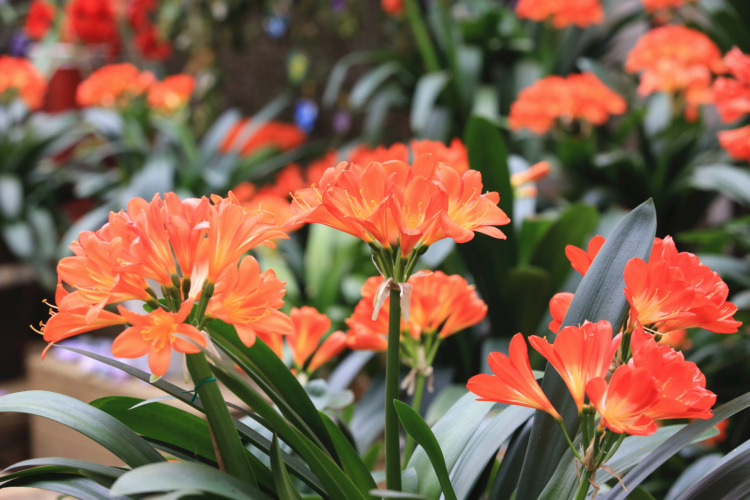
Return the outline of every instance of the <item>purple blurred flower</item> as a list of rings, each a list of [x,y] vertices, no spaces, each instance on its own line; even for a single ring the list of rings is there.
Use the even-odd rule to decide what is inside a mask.
[[[17,57],[25,57],[29,47],[31,40],[21,31],[16,31],[12,37],[11,42],[10,55]]]

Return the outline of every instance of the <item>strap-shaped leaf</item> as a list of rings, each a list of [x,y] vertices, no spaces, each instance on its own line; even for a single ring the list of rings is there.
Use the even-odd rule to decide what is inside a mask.
[[[0,479],[1,483],[20,478],[30,478],[34,476],[42,476],[52,474],[67,474],[91,478],[103,486],[108,487],[121,475],[125,472],[125,469],[74,459],[55,457],[48,457],[21,461],[8,467],[4,472],[12,469],[25,468],[22,470],[5,474]]]
[[[143,439],[115,418],[96,408],[68,396],[46,391],[27,391],[0,396],[0,412],[18,412],[31,414],[51,419],[81,433],[105,447],[116,456],[132,467],[164,461],[163,457]]]
[[[280,500],[301,500],[301,496],[296,490],[292,481],[287,472],[281,452],[277,435],[274,432],[271,453],[271,467],[276,488],[276,493]]]
[[[628,492],[639,485],[655,470],[667,460],[693,441],[699,435],[722,421],[743,410],[750,407],[750,392],[729,402],[714,410],[714,416],[710,419],[693,421],[647,456],[622,479],[628,491],[623,490],[622,485],[618,483],[607,496],[605,500],[624,500],[628,496]]]
[[[360,489],[364,491],[375,489],[377,486],[367,467],[349,440],[342,431],[322,410],[320,414],[336,447],[337,452],[341,460],[343,469]]]
[[[33,477],[20,477],[3,484],[3,488],[8,487],[23,487],[36,488],[56,492],[76,498],[91,500],[119,500],[123,497],[114,497],[110,494],[110,490],[88,478],[82,477],[73,477],[63,474],[50,474],[39,478]]]
[[[653,203],[649,200],[630,212],[615,228],[609,236],[581,282],[563,322],[563,326],[576,325],[589,321],[607,320],[612,324],[613,330],[617,331],[627,316],[628,304],[624,294],[624,267],[634,256],[646,260],[650,254],[656,229],[656,216]],[[516,500],[536,500],[553,474],[568,447],[556,421],[544,412],[537,411],[518,486]],[[544,376],[542,387],[550,401],[564,419],[569,434],[574,434],[577,427],[577,408],[564,383],[554,368],[548,364]]]
[[[435,436],[429,427],[417,412],[406,404],[398,400],[394,400],[395,407],[402,424],[409,435],[422,447],[429,458],[442,488],[443,494],[447,500],[457,500],[456,494],[453,490],[450,480],[443,453]]]
[[[168,492],[178,490],[197,490],[233,500],[271,500],[269,497],[256,488],[228,474],[206,465],[194,462],[168,462],[157,464],[152,464],[137,468],[122,475],[114,484],[111,489],[113,495],[133,495],[157,492]]]

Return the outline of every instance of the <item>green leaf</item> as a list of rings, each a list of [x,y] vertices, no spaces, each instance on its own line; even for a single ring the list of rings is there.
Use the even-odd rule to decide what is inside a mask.
[[[0,412],[18,412],[36,415],[56,421],[81,433],[100,444],[131,467],[164,461],[163,457],[152,447],[126,426],[113,417],[104,412],[70,397],[46,391],[27,391],[0,396]]]
[[[394,400],[394,404],[400,420],[405,429],[423,449],[429,458],[439,482],[446,500],[456,500],[457,498],[451,484],[442,450],[434,434],[418,413],[406,404],[398,400]]]
[[[99,464],[81,460],[55,457],[48,457],[20,461],[8,467],[0,478],[0,482],[4,482],[19,478],[44,475],[52,473],[59,474],[71,474],[87,477],[106,487],[110,486],[118,477],[124,473],[124,469]],[[24,468],[24,470],[8,473],[7,471],[19,468]]]
[[[271,498],[254,487],[228,474],[206,465],[194,462],[167,462],[139,467],[122,475],[114,484],[111,489],[112,495],[131,495],[180,490],[197,490],[235,500],[245,499],[250,500],[262,500]]]
[[[370,97],[392,76],[397,75],[402,71],[402,66],[394,61],[390,61],[376,67],[360,78],[353,87],[349,97],[349,105],[355,110],[360,109],[364,106]]]
[[[351,443],[340,429],[322,410],[320,414],[336,447],[336,450],[341,460],[344,472],[347,474],[360,490],[365,491],[377,488],[377,486],[370,473],[367,467]]]
[[[52,474],[41,478],[26,477],[14,479],[3,484],[3,488],[20,487],[36,488],[60,493],[66,495],[87,500],[114,500],[108,489],[87,478],[79,477],[71,477],[68,475],[59,475]]]
[[[216,461],[216,457],[207,422],[202,419],[183,410],[162,403],[154,402],[135,407],[144,400],[136,398],[116,396],[109,396],[93,400],[90,404],[116,418],[132,430],[146,437],[175,445],[195,455]]]
[[[656,216],[653,203],[649,201],[636,208],[621,221],[609,236],[579,286],[562,324],[564,326],[581,324],[586,320],[591,321],[608,320],[614,331],[619,330],[627,315],[628,303],[624,295],[624,268],[627,262],[635,256],[646,260],[650,254],[656,229]],[[560,459],[568,448],[556,421],[544,412],[537,411],[518,486],[516,500],[536,500],[555,471]],[[564,383],[554,368],[548,363],[541,386],[551,402],[563,418],[569,433],[574,434],[578,425],[576,406]]]
[[[722,453],[711,453],[711,454],[700,457],[681,471],[680,476],[672,484],[664,500],[675,500],[684,491],[699,480],[718,463],[723,459]]]
[[[428,497],[420,494],[414,493],[402,492],[390,490],[374,489],[369,492],[373,497],[380,498],[388,498],[420,500],[428,500]]]
[[[483,55],[480,48],[472,46],[463,45],[458,47],[457,52],[457,57],[458,73],[456,76],[459,82],[459,88],[462,104],[467,109],[471,109],[477,90],[480,79],[483,66]]]
[[[287,472],[281,452],[277,435],[274,432],[271,453],[271,467],[276,487],[276,493],[280,500],[301,500],[301,496],[296,490],[292,481]]]
[[[322,99],[322,105],[329,108],[335,105],[347,73],[352,66],[360,64],[375,63],[391,59],[391,51],[368,51],[366,52],[356,52],[348,54],[340,59],[331,70]]]
[[[433,426],[431,431],[440,443],[446,467],[452,469],[487,414],[495,404],[490,402],[476,401],[476,395],[467,393],[455,403],[447,413]],[[442,483],[434,472],[425,448],[417,448],[408,463],[407,468],[412,467],[416,470],[419,481],[418,492],[422,493],[431,498],[436,498],[440,494]],[[420,442],[415,436],[415,441]]]
[[[418,134],[427,128],[438,97],[450,80],[450,75],[444,71],[430,73],[424,74],[417,82],[412,102],[410,124],[413,131]]]
[[[516,330],[529,333],[536,332],[540,317],[545,313],[551,294],[550,275],[545,269],[538,267],[524,266],[512,269],[508,274],[505,284],[505,291],[513,316],[512,322]]]
[[[714,410],[714,415],[711,419],[694,421],[681,430],[648,455],[625,476],[621,479],[628,490],[635,488],[663,463],[693,441],[704,432],[724,420],[750,406],[750,393],[746,393]],[[625,500],[627,493],[618,482],[607,497],[607,500]]]
[[[350,235],[321,224],[312,224],[309,228],[309,235],[305,253],[305,271],[306,295],[312,298],[314,304],[318,309],[323,310],[336,303],[340,293],[341,280],[350,272],[352,265],[352,255],[356,255],[357,249],[360,248],[361,242]]]
[[[16,176],[11,174],[0,175],[0,214],[6,219],[14,219],[20,215],[23,207],[23,198],[24,200],[23,186],[20,179]]]
[[[750,172],[745,168],[737,167],[729,165],[709,165],[696,168],[689,181],[690,186],[702,190],[714,191],[723,194],[736,202],[750,207]]]

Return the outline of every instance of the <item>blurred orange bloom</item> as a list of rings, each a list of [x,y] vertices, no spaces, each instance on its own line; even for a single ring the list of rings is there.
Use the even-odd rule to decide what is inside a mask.
[[[543,134],[553,128],[558,120],[567,125],[576,120],[580,120],[594,125],[603,125],[611,115],[625,113],[626,105],[624,99],[604,85],[593,73],[573,74],[567,77],[551,76],[542,79],[520,92],[518,98],[511,106],[509,124],[512,130],[526,128],[537,134]]]
[[[163,81],[154,83],[151,87],[148,92],[147,100],[149,107],[166,114],[170,114],[183,107],[189,102],[192,93],[195,86],[195,80],[191,75],[183,74],[178,74],[165,78]]]
[[[280,122],[270,121],[261,124],[248,135],[253,126],[251,118],[245,118],[238,121],[229,132],[221,145],[220,150],[226,153],[235,152],[243,156],[249,156],[265,148],[273,148],[279,151],[285,151],[301,145],[306,139],[305,133],[295,125]]]
[[[550,344],[547,340],[537,336],[529,336],[529,343],[536,350],[556,369],[566,384],[578,408],[579,414],[583,409],[586,385],[592,379],[606,376],[621,341],[621,336],[617,335],[613,340],[611,324],[607,321],[600,321],[596,323],[585,322],[581,327],[571,326],[563,328],[555,338],[554,344]]]
[[[469,169],[467,149],[459,138],[454,138],[448,147],[440,141],[424,140],[412,140],[409,145],[414,158],[427,154],[431,154],[435,162],[447,164],[461,174]],[[364,145],[356,147],[349,155],[349,161],[362,165],[366,165],[372,162],[400,161],[405,163],[409,161],[409,150],[404,143],[396,143],[389,147],[379,146],[374,149]]]
[[[367,165],[372,162],[382,163],[395,160],[405,162],[409,162],[409,151],[406,145],[402,143],[394,143],[391,147],[379,146],[375,148],[371,148],[365,145],[361,145],[353,149],[349,154],[349,161],[361,165]]]
[[[406,282],[412,286],[409,320],[401,322],[402,337],[419,341],[425,337],[435,335],[441,339],[461,331],[480,322],[486,316],[487,307],[464,278],[458,275],[446,275],[438,270],[428,275],[413,276]],[[377,316],[373,320],[375,295],[383,280],[382,276],[368,278],[362,288],[362,298],[355,308],[354,313],[346,322],[350,329],[348,333],[348,346],[356,350],[385,350],[387,346],[388,322],[390,298],[386,298]]]
[[[559,29],[572,25],[576,25],[582,28],[604,22],[604,12],[599,0],[568,0],[564,1],[552,0],[519,0],[516,5],[516,13],[520,18],[529,19],[539,22],[551,21],[554,27]]]
[[[736,129],[723,131],[718,134],[720,144],[727,152],[731,157],[736,159],[750,162],[750,125]]]
[[[405,9],[404,0],[381,0],[381,7],[383,11],[392,16],[397,16],[402,14]]]
[[[29,7],[24,27],[25,34],[31,39],[36,41],[40,40],[46,35],[53,23],[57,12],[56,6],[45,0],[32,0]]]
[[[105,66],[95,71],[78,86],[76,97],[78,105],[82,107],[94,106],[123,108],[129,104],[132,99],[143,94],[155,83],[155,78],[151,72],[141,72],[133,65],[129,63],[122,63]]]
[[[173,313],[158,309],[146,315],[140,315],[121,306],[117,307],[120,314],[131,326],[116,337],[112,345],[112,352],[114,356],[125,358],[136,358],[148,354],[148,362],[151,372],[156,376],[163,376],[169,367],[172,349],[178,352],[187,353],[195,353],[200,352],[200,348],[189,341],[176,335],[181,335],[200,345],[205,347],[206,340],[203,334],[194,326],[184,323],[192,308],[192,302],[184,302],[177,313]]]
[[[642,5],[643,4],[646,11],[651,12],[662,9],[677,8],[681,7],[686,4],[696,0],[641,0]]]
[[[47,88],[47,84],[44,78],[32,64],[29,60],[22,58],[18,58],[7,56],[0,56],[0,103],[7,102],[19,98],[25,103],[26,107],[32,110],[37,109],[42,103]]]
[[[499,352],[489,353],[488,362],[493,375],[481,374],[471,377],[467,383],[467,389],[478,396],[478,401],[491,401],[529,407],[544,411],[560,422],[562,418],[549,401],[534,377],[530,366],[526,344],[522,334],[518,333],[512,338],[510,345],[509,356]]]
[[[631,73],[642,73],[638,90],[640,95],[645,96],[658,91],[669,93],[684,93],[686,104],[686,118],[691,119],[696,118],[698,106],[713,102],[711,85],[714,74],[723,73],[725,69],[719,48],[704,33],[679,25],[669,25],[654,29],[641,36],[627,58],[624,69]]]

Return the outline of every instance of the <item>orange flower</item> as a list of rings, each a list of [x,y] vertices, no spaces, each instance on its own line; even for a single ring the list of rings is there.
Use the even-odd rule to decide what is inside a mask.
[[[623,113],[627,109],[624,99],[604,85],[593,73],[583,73],[566,77],[550,76],[542,79],[520,92],[518,98],[511,106],[509,124],[512,130],[526,128],[537,134],[542,134],[554,127],[558,119],[565,125],[577,120],[596,125],[602,125],[608,120],[610,115]]]
[[[646,11],[651,12],[662,9],[679,8],[688,3],[695,1],[696,0],[641,0],[642,5],[643,4]]]
[[[18,96],[30,110],[37,109],[41,104],[45,94],[47,85],[43,77],[36,69],[29,60],[22,58],[16,58],[8,56],[0,56],[0,103],[16,99]]]
[[[95,71],[78,86],[76,98],[79,106],[85,107],[90,106],[113,107],[121,108],[127,106],[131,100],[147,91],[156,80],[151,72],[140,72],[134,65],[127,63],[119,64],[109,65]]]
[[[624,293],[631,305],[630,322],[649,326],[658,332],[668,332],[679,329],[698,327],[718,333],[734,333],[742,323],[732,318],[737,309],[735,305],[727,301],[728,287],[718,274],[701,264],[697,256],[687,252],[678,252],[670,236],[663,240],[657,239],[648,263],[638,258],[631,259],[626,265],[624,273],[626,287]]]
[[[488,363],[494,375],[482,374],[473,376],[467,383],[467,389],[478,396],[480,401],[491,401],[529,407],[544,411],[560,422],[562,418],[549,401],[534,377],[529,363],[527,347],[522,334],[518,333],[512,338],[510,345],[509,356],[498,352],[491,353],[488,358]]]
[[[109,46],[111,55],[115,55],[119,49],[120,38],[117,23],[117,3],[111,0],[70,0],[66,6],[66,19],[69,25],[68,29],[72,31],[78,40],[86,44],[105,44]]]
[[[586,392],[590,400],[601,416],[599,429],[607,428],[617,433],[626,433],[634,435],[648,435],[654,433],[657,428],[653,419],[645,414],[646,410],[658,400],[659,394],[653,378],[649,372],[642,368],[634,368],[628,365],[622,365],[615,370],[608,385],[604,377],[595,378],[587,383]]]
[[[551,19],[553,26],[560,29],[574,24],[582,28],[604,22],[604,12],[599,0],[570,0],[563,2],[556,0],[519,0],[516,5],[516,14],[521,18],[529,19],[539,22],[544,22]]]
[[[732,130],[721,131],[718,135],[720,144],[727,152],[731,157],[736,159],[750,162],[750,125]]]
[[[404,1],[402,0],[381,0],[381,7],[384,12],[391,16],[399,16],[404,12],[405,8]]]
[[[197,328],[184,322],[192,308],[192,302],[184,302],[177,313],[173,313],[158,309],[146,315],[137,314],[121,306],[118,307],[119,314],[132,326],[121,333],[114,341],[112,345],[112,352],[115,356],[125,358],[135,358],[148,354],[148,361],[151,372],[156,376],[163,376],[169,367],[172,349],[184,353],[195,353],[200,352],[200,348],[189,341],[205,347],[206,339]],[[181,338],[176,335],[187,337],[190,341]]]
[[[546,340],[536,336],[529,336],[529,342],[532,347],[545,357],[549,363],[553,365],[566,384],[578,408],[579,414],[583,409],[586,385],[592,379],[606,376],[621,340],[621,335],[612,338],[612,329],[610,323],[606,321],[600,321],[596,323],[585,322],[581,327],[571,326],[562,329],[555,339],[554,344],[549,344]]]
[[[148,104],[151,108],[166,114],[170,114],[184,107],[188,102],[195,86],[195,80],[191,75],[183,74],[179,74],[165,78],[163,81],[154,83],[148,92],[147,100]]]
[[[638,91],[640,95],[645,96],[658,91],[669,93],[684,92],[686,103],[686,116],[690,119],[696,115],[698,106],[712,102],[711,84],[713,75],[724,71],[720,50],[705,34],[679,25],[669,25],[651,30],[642,36],[628,55],[625,66],[626,71],[633,73],[641,72],[641,79]]]
[[[409,152],[407,146],[402,143],[396,143],[389,147],[379,146],[373,149],[365,145],[358,146],[349,153],[349,161],[356,164],[363,165],[367,165],[372,162],[382,163],[395,160],[403,162],[408,162],[409,158]]]
[[[660,345],[640,328],[636,328],[632,334],[631,341],[633,356],[628,365],[635,368],[645,368],[654,379],[659,396],[651,407],[645,410],[645,414],[655,420],[663,419],[692,418],[706,419],[712,416],[711,408],[716,400],[716,395],[706,389],[706,379],[695,363],[686,361],[683,354],[666,345]]]
[[[588,269],[604,243],[607,240],[598,234],[589,241],[586,252],[572,245],[567,245],[565,249],[566,256],[571,263],[572,267],[581,274],[585,275]]]
[[[562,292],[554,295],[550,301],[549,307],[552,318],[553,318],[547,327],[554,333],[558,333],[565,316],[574,297],[574,293]]]
[[[331,320],[325,315],[320,313],[314,308],[307,306],[300,308],[293,308],[290,313],[293,326],[292,332],[285,337],[291,350],[296,370],[302,371],[307,360],[313,357],[307,371],[312,372],[340,353],[346,346],[346,338],[343,332],[338,331],[331,334],[321,343],[322,338],[331,326]]]
[[[452,335],[478,323],[486,316],[487,306],[477,295],[473,287],[460,275],[446,275],[438,270],[428,275],[412,276],[407,282],[412,288],[411,302],[409,319],[401,322],[402,337],[419,341],[426,337],[434,335],[441,339]],[[375,296],[378,288],[383,281],[383,276],[370,277],[362,287],[362,299],[356,306],[353,315],[345,322],[350,328],[348,344],[351,349],[377,350],[385,350],[387,346],[389,298],[386,299],[377,317],[373,320]]]
[[[292,149],[302,144],[306,139],[305,133],[295,125],[272,121],[262,123],[257,129],[252,130],[253,125],[250,118],[243,118],[237,122],[229,132],[219,149],[225,153],[234,152],[244,156],[249,156],[265,148],[272,148],[281,151]]]
[[[42,39],[46,35],[53,23],[57,12],[55,5],[44,0],[32,0],[29,6],[28,13],[24,27],[25,34],[31,39],[37,41]]]
[[[125,324],[126,320],[122,316],[105,310],[100,310],[93,318],[89,313],[91,306],[87,304],[83,303],[75,307],[61,308],[60,312],[54,312],[43,328],[43,337],[45,341],[50,343],[50,346],[64,339],[83,333],[100,329],[106,327]]]
[[[220,319],[235,326],[240,340],[247,346],[253,346],[257,332],[268,334],[289,334],[293,327],[291,319],[277,309],[283,306],[284,283],[277,279],[273,270],[267,270],[262,273],[256,260],[250,256],[244,256],[238,267],[231,265],[226,267],[215,285],[215,289],[206,312],[207,316]]]
[[[432,154],[434,161],[448,165],[461,174],[469,170],[468,151],[460,139],[454,137],[449,147],[439,141],[423,140],[412,140],[410,145],[413,155],[417,157],[424,154]]]

